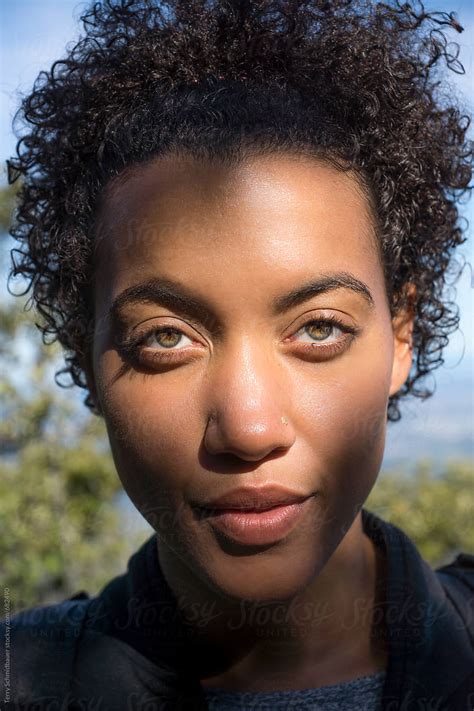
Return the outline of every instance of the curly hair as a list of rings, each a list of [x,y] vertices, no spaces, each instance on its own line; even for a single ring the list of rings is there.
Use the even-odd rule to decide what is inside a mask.
[[[26,126],[18,140],[15,157],[7,161],[9,182],[22,178],[12,235],[22,246],[13,250],[10,277],[22,274],[44,323],[38,324],[46,344],[50,335],[63,346],[66,366],[55,374],[68,373],[73,383],[88,390],[82,363],[90,346],[94,323],[91,293],[94,280],[94,243],[97,216],[105,188],[126,169],[172,151],[222,158],[242,155],[246,150],[310,152],[357,173],[373,205],[391,315],[406,304],[405,285],[415,284],[412,369],[402,389],[388,400],[387,420],[400,420],[399,399],[410,394],[424,399],[434,393],[417,383],[443,362],[442,351],[459,322],[458,307],[444,296],[455,247],[465,242],[458,209],[459,199],[470,191],[472,144],[467,138],[469,119],[444,91],[440,69],[446,66],[461,74],[457,44],[448,42],[448,32],[463,30],[452,13],[426,12],[422,4],[357,0],[109,0],[91,4],[81,17],[84,31],[78,42],[46,72],[40,72],[30,94],[24,98],[14,120]],[[89,391],[83,403],[94,412],[94,404]]]

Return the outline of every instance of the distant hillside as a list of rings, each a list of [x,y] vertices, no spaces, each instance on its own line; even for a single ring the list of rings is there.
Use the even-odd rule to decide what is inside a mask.
[[[471,358],[464,365],[450,370],[442,368],[436,373],[436,391],[432,397],[424,401],[412,399],[408,400],[401,406],[402,418],[399,423],[390,423],[387,430],[386,446],[382,469],[390,469],[400,466],[410,466],[416,459],[431,458],[435,467],[441,467],[444,460],[451,458],[461,458],[474,460],[474,365]]]

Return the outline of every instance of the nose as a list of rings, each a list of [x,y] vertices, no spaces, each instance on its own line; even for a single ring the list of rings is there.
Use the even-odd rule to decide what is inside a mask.
[[[248,342],[235,347],[221,356],[218,363],[214,363],[209,379],[208,420],[203,444],[210,455],[232,454],[246,461],[259,461],[275,451],[289,448],[295,440],[295,432],[290,410],[289,386],[284,381],[284,376],[280,367],[263,348],[251,347]]]

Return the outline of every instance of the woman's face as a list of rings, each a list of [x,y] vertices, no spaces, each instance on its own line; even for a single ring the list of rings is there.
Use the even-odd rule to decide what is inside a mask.
[[[128,495],[158,534],[159,547],[210,587],[233,598],[264,599],[288,598],[304,588],[324,566],[352,525],[376,480],[383,456],[388,398],[402,386],[411,365],[409,348],[392,324],[368,201],[354,177],[315,159],[286,155],[250,157],[236,167],[168,156],[135,168],[106,193],[97,240],[95,301],[96,324],[89,382],[103,413],[118,474]],[[309,497],[292,527],[277,539],[253,542],[222,533],[211,517],[198,517],[196,507],[243,486],[258,487],[271,483]]]

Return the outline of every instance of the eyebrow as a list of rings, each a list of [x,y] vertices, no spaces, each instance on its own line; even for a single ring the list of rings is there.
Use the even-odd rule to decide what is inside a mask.
[[[279,297],[277,297],[273,304],[273,314],[278,315],[294,307],[319,294],[342,288],[351,290],[364,298],[367,304],[372,308],[374,307],[374,300],[369,288],[364,282],[360,280],[350,273],[343,271],[329,274],[324,274],[317,278]]]
[[[198,298],[182,284],[171,279],[153,278],[144,282],[132,286],[126,289],[115,298],[109,311],[109,317],[113,323],[119,326],[122,320],[121,312],[128,304],[139,304],[152,303],[159,304],[196,322],[203,323],[208,323],[212,317],[214,312],[210,304],[204,299]]]
[[[121,322],[121,312],[127,304],[156,303],[201,323],[209,322],[210,318],[215,320],[214,310],[211,305],[206,299],[198,298],[182,284],[173,280],[160,278],[154,278],[132,286],[126,289],[115,298],[109,312],[110,319],[115,322]],[[368,286],[353,275],[344,271],[322,275],[276,298],[272,303],[272,316],[277,316],[305,302],[315,296],[338,289],[348,289],[362,297],[369,307],[374,308],[374,300]]]

